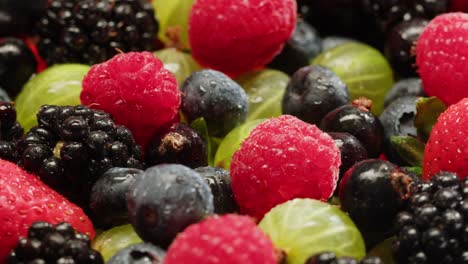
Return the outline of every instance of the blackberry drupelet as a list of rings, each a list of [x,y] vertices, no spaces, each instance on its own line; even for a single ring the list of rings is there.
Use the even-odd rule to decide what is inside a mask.
[[[96,64],[110,59],[121,50],[125,52],[134,51],[150,51],[155,49],[156,37],[159,27],[151,4],[145,0],[52,0],[46,14],[39,20],[36,29],[40,37],[38,48],[40,53],[49,65],[59,63],[74,62],[88,64]]]
[[[390,1],[386,0],[364,0],[363,3],[368,12],[374,16],[377,23],[384,32],[386,32],[402,21],[408,21],[414,18],[420,18],[431,19],[437,15],[448,11],[450,6],[450,0],[394,0]]]
[[[465,220],[468,215],[468,178],[460,179],[455,174],[447,172],[440,172],[433,177],[430,181],[421,183],[415,187],[404,211],[400,212],[396,218],[397,236],[394,245],[393,253],[396,261],[400,264],[421,263],[426,263],[430,264],[435,263],[441,264],[446,263],[459,264],[468,262],[468,226]]]
[[[10,255],[6,263],[9,264],[32,263],[46,263],[71,264],[76,263],[99,264],[105,263],[100,253],[91,248],[89,236],[75,231],[73,227],[67,223],[60,223],[54,226],[46,222],[36,222],[29,227],[28,233],[27,237],[20,239],[17,245]]]
[[[360,261],[354,258],[348,257],[338,257],[332,252],[324,252],[319,254],[312,256],[307,260],[305,264],[383,264],[383,262],[379,257],[369,256],[366,257],[361,260]]]
[[[14,162],[16,162],[19,158],[19,154],[16,149],[16,144],[18,140],[22,137],[24,132],[22,127],[16,120],[16,111],[13,106],[13,103],[4,102],[0,102],[0,159],[8,160]]]
[[[61,106],[43,105],[37,114],[38,126],[34,127],[18,142],[17,147],[21,155],[19,164],[27,170],[36,174],[48,185],[69,199],[81,205],[87,205],[92,186],[102,174],[112,167],[143,168],[142,151],[140,146],[136,144],[130,131],[125,127],[115,124],[111,116],[103,111],[90,109],[84,106]]]

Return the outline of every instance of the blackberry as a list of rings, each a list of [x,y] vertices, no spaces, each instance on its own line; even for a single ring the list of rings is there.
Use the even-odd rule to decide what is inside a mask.
[[[368,12],[373,15],[380,29],[386,32],[393,28],[397,24],[403,21],[408,21],[414,18],[420,18],[431,19],[439,14],[447,12],[450,6],[450,0],[391,0],[364,0],[363,3]]]
[[[115,124],[111,116],[103,111],[93,110],[83,106],[61,106],[43,105],[37,114],[38,126],[34,127],[18,141],[17,148],[21,156],[19,164],[27,170],[36,174],[41,180],[60,193],[76,203],[83,205],[88,205],[89,194],[93,185],[102,174],[112,167],[128,167],[139,168],[143,167],[141,147],[135,143],[130,131],[126,128]]]
[[[466,220],[468,212],[468,190],[468,178],[460,179],[456,174],[447,172],[440,172],[433,177],[429,182],[424,182],[419,184],[414,187],[405,207],[398,215],[396,219],[397,234],[396,239],[393,245],[393,252],[395,260],[400,264],[413,263],[451,263],[456,264],[467,263],[468,249],[468,226]]]
[[[8,160],[14,162],[16,162],[19,158],[19,154],[16,148],[16,144],[19,139],[23,136],[24,131],[22,127],[16,120],[16,111],[13,106],[14,103],[0,102],[0,159]]]
[[[337,257],[334,253],[330,252],[323,252],[312,256],[307,260],[305,264],[383,264],[383,262],[379,257],[369,256],[366,257],[359,261],[359,260],[349,257]]]
[[[104,263],[103,259],[100,253],[92,249],[90,244],[90,240],[88,236],[75,231],[73,227],[67,223],[60,223],[54,226],[46,222],[35,222],[29,228],[27,237],[20,239],[17,245],[10,254],[6,263],[9,264],[32,263],[78,263],[99,264]]]
[[[110,59],[121,50],[126,52],[133,51],[150,51],[155,49],[156,37],[159,27],[154,15],[154,11],[151,4],[145,0],[52,0],[46,13],[38,22],[36,29],[40,39],[38,46],[39,52],[49,65],[59,63],[74,62],[88,64],[96,64]]]

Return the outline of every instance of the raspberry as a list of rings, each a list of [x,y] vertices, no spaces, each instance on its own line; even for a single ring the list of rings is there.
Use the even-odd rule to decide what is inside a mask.
[[[417,55],[416,59],[425,92],[430,96],[436,96],[449,105],[456,103],[463,98],[468,97],[468,65],[465,60],[468,56],[468,14],[460,13],[448,13],[435,18],[426,26],[417,43],[416,49]]]
[[[285,115],[266,121],[255,128],[234,155],[232,159],[231,168],[232,186],[234,194],[242,212],[253,216],[260,220],[265,213],[275,206],[294,198],[310,198],[324,200],[330,198],[336,186],[341,162],[339,150],[331,137],[313,125],[304,122],[293,116]]]
[[[117,55],[109,61],[93,66],[83,81],[83,89],[80,96],[82,104],[110,113],[118,124],[126,125],[132,132],[136,141],[144,147],[154,133],[172,124],[178,117],[178,112],[181,100],[177,82],[173,74],[163,68],[163,63],[149,52],[131,52]]]
[[[255,264],[259,263],[268,264],[273,264],[277,263],[277,254],[272,242],[256,225],[254,221],[249,217],[232,214],[228,214],[223,216],[217,216],[211,217],[199,223],[191,225],[176,238],[169,248],[164,262],[165,264],[184,263],[197,263],[201,264],[210,263],[241,264]]]
[[[440,115],[437,122],[432,129],[430,136],[425,148],[423,164],[423,178],[428,179],[440,171],[448,171],[456,173],[460,177],[468,177],[468,97],[453,105]]]
[[[193,57],[202,65],[225,73],[229,75],[238,75],[263,66],[272,60],[281,50],[284,44],[292,34],[295,26],[296,16],[296,0],[273,0],[269,1],[257,0],[198,0],[193,4],[189,22],[189,35]]]

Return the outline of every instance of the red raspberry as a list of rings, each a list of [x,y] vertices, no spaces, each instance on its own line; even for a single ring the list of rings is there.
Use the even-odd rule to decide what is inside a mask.
[[[43,183],[35,176],[26,172],[16,165],[7,161],[0,160],[0,263],[2,263],[9,253],[16,245],[20,237],[26,236],[28,228],[32,223],[39,221],[45,221],[54,224],[62,222],[68,222],[78,231],[86,234],[93,238],[95,234],[92,223],[84,213],[81,208],[70,202]]]
[[[80,96],[82,104],[110,113],[118,124],[127,126],[132,132],[137,143],[145,146],[153,134],[175,122],[178,117],[178,112],[181,100],[176,79],[173,74],[164,68],[162,62],[149,52],[132,52],[124,54],[120,54],[106,62],[93,66],[83,80],[83,89]]]
[[[435,174],[441,171],[447,171],[456,173],[461,178],[468,176],[468,97],[453,105],[440,115],[437,122],[432,129],[429,139],[426,145],[423,163],[423,179],[429,179]]]
[[[189,23],[189,37],[193,56],[201,65],[235,76],[263,66],[272,60],[281,50],[284,44],[289,38],[294,30],[296,18],[296,0],[271,0],[267,1],[261,0],[196,0],[192,8]]]
[[[217,263],[232,264],[277,264],[277,253],[271,240],[258,228],[253,220],[246,216],[231,214],[226,215],[211,217],[199,223],[191,225],[181,233],[176,238],[169,248],[164,263],[168,264],[192,263],[203,264],[213,264]]]
[[[431,96],[436,96],[449,105],[457,102],[463,98],[468,97],[468,14],[460,13],[449,13],[438,16],[434,19],[426,26],[417,43],[416,49],[417,55],[416,59],[425,92]]]
[[[293,116],[283,115],[278,118],[269,120],[257,126],[243,142],[240,148],[233,156],[231,166],[232,188],[236,199],[242,212],[255,217],[259,220],[273,207],[294,198],[312,198],[326,201],[333,193],[338,179],[339,167],[341,163],[340,152],[333,139],[315,126],[304,122]]]

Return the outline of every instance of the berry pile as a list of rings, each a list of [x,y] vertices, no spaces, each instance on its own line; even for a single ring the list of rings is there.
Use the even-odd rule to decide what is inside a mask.
[[[154,17],[154,11],[151,5],[145,0],[78,0],[51,0],[46,15],[39,19],[36,29],[40,37],[38,45],[40,53],[49,65],[59,63],[74,62],[88,64],[99,63],[111,58],[120,51],[134,51],[155,50],[155,36],[158,31],[158,24]]]
[[[93,110],[83,106],[58,106],[44,105],[37,114],[38,126],[32,128],[18,143],[18,150],[21,156],[19,163],[28,171],[36,173],[41,180],[70,199],[82,205],[86,205],[91,187],[102,174],[109,169],[116,166],[138,168],[143,168],[141,147],[135,143],[131,132],[126,127],[115,124],[111,116],[103,111]]]
[[[468,15],[467,0],[51,0],[1,0],[0,13],[0,264],[7,263],[90,263],[308,264],[467,264],[468,144]]]

